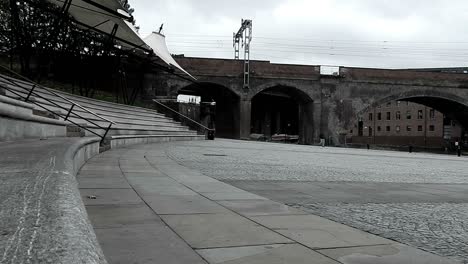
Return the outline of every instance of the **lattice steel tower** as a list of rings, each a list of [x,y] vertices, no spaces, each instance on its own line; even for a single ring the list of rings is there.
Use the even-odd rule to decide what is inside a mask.
[[[233,37],[234,55],[235,60],[239,60],[240,49],[242,45],[244,49],[244,88],[247,89],[249,88],[250,80],[250,45],[252,38],[252,20],[242,19],[240,28],[237,33],[233,33]]]

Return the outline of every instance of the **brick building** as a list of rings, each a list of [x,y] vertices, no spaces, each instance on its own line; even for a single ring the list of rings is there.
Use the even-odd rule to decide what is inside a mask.
[[[370,144],[392,146],[404,146],[411,145],[420,147],[437,148],[443,148],[453,146],[455,141],[464,139],[464,132],[461,126],[455,121],[451,120],[436,110],[426,106],[406,101],[392,101],[372,109],[362,115],[362,116],[351,132],[352,136],[350,140],[353,144]]]

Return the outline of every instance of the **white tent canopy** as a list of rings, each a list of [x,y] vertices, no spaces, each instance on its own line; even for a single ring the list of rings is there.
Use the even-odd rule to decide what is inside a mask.
[[[148,36],[147,37],[143,39],[147,45],[153,49],[154,53],[169,65],[174,67],[180,70],[188,75],[194,79],[196,79],[195,78],[182,68],[174,59],[171,55],[167,47],[165,39],[165,36],[159,33],[153,32]]]
[[[169,52],[163,35],[154,32],[143,40],[130,22],[133,18],[125,12],[121,4],[118,0],[70,0],[70,6],[68,10],[69,14],[82,26],[94,29],[100,32],[111,35],[114,33],[117,40],[122,47],[129,48],[141,48],[149,52],[153,51],[154,53],[170,66],[177,68],[191,77],[196,79],[182,68],[172,57]],[[47,0],[60,7],[65,6],[67,0]],[[116,25],[118,30],[114,31]]]

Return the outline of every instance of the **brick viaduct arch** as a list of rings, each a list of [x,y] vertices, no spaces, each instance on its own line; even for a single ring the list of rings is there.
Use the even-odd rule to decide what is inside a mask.
[[[460,74],[433,72],[421,72],[409,70],[393,70],[350,68],[341,67],[339,76],[321,76],[319,66],[289,65],[272,64],[264,61],[251,61],[252,72],[250,89],[243,89],[242,61],[193,58],[179,58],[178,62],[196,77],[201,84],[211,84],[230,91],[238,97],[238,106],[231,108],[237,117],[234,121],[233,134],[235,138],[243,138],[248,137],[255,127],[252,117],[252,110],[256,111],[254,106],[256,97],[261,94],[279,91],[291,97],[302,106],[299,112],[302,113],[301,121],[301,143],[310,144],[317,141],[320,134],[332,139],[333,143],[340,145],[343,137],[355,123],[357,117],[370,107],[392,100],[408,100],[427,105],[449,115],[454,115],[461,124],[468,128],[468,74]],[[182,89],[190,85],[188,81],[165,74],[159,74],[147,80],[147,86],[157,87],[146,96],[163,95],[174,96]],[[305,107],[303,102],[307,102]]]

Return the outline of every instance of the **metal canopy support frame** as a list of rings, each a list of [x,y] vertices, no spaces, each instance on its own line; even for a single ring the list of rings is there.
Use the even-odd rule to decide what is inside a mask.
[[[91,0],[82,0],[82,1],[98,8],[108,13],[121,18],[128,21],[128,22],[132,22],[134,21],[134,17],[130,15],[128,16],[124,14],[120,13],[105,6],[95,2]],[[123,9],[122,11],[124,11]]]
[[[240,49],[242,40],[242,46],[244,49],[244,69],[243,73],[244,79],[244,86],[243,84],[244,89],[249,89],[250,83],[250,45],[252,38],[252,20],[246,19],[242,19],[240,28],[237,33],[234,33],[233,36],[234,56],[235,60],[239,60]]]

